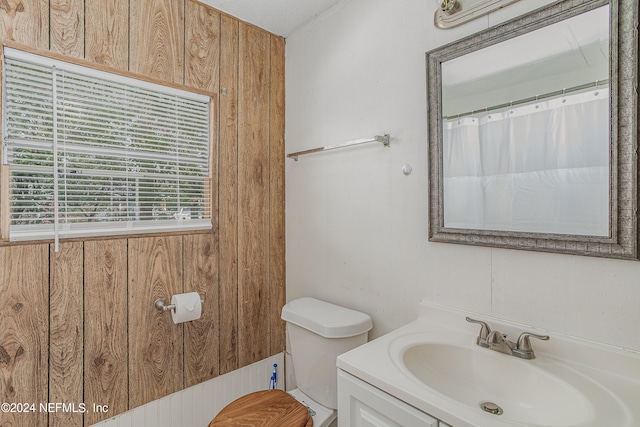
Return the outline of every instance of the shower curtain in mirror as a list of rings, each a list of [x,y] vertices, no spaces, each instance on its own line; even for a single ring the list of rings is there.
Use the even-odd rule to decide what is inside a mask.
[[[584,92],[491,112],[443,121],[443,136],[444,226],[452,228],[531,232],[600,236],[609,236],[609,111],[608,88],[601,87]]]

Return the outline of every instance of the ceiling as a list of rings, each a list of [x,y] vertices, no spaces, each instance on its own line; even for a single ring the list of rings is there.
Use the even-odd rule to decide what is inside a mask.
[[[583,60],[581,64],[575,64],[576,68],[593,66],[588,60],[589,56],[582,51],[591,47],[596,44],[602,45],[606,49],[609,42],[609,7],[600,7],[571,18],[519,36],[457,58],[448,62],[447,72],[444,78],[443,84],[452,86],[511,70],[521,69],[526,66],[531,66],[549,59],[572,53]],[[598,59],[608,65],[608,51]]]
[[[228,14],[278,35],[286,37],[290,35],[293,30],[330,8],[342,0],[200,0],[200,1]]]

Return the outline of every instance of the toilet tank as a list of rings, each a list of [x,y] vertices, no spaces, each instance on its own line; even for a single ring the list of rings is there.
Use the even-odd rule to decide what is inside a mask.
[[[287,322],[287,330],[294,373],[298,389],[312,399],[326,407],[333,409],[337,409],[337,373],[336,360],[339,355],[367,342],[367,333],[372,327],[371,318],[367,314],[305,296],[287,303],[282,310],[282,319]]]

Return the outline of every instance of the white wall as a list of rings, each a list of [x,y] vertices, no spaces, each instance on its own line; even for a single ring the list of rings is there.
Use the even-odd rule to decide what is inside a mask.
[[[227,404],[240,397],[253,392],[267,389],[273,369],[273,364],[277,362],[279,375],[284,372],[284,353],[280,353],[263,360],[209,380],[148,403],[93,425],[92,427],[199,427],[207,426],[210,422]],[[284,375],[278,378],[277,388],[285,390]]]
[[[439,30],[433,26],[434,0],[346,0],[289,36],[286,46],[286,151],[291,152],[387,132],[392,136],[391,149],[374,144],[301,157],[299,161],[286,160],[287,269],[287,299],[311,295],[369,313],[375,322],[371,337],[378,337],[416,318],[420,298],[431,301],[640,351],[640,262],[623,261],[428,242],[426,122],[424,52],[551,2],[547,0],[525,0],[455,29]],[[414,173],[406,177],[400,170],[405,163],[411,164]]]

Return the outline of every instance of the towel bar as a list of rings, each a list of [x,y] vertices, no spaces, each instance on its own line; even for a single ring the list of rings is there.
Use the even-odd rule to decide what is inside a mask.
[[[296,161],[298,160],[298,156],[331,150],[340,148],[344,148],[366,143],[375,142],[380,142],[386,147],[390,146],[390,134],[385,134],[383,135],[377,135],[371,138],[364,138],[356,140],[350,141],[337,145],[321,147],[305,150],[288,154],[287,155],[288,158],[292,158]]]

